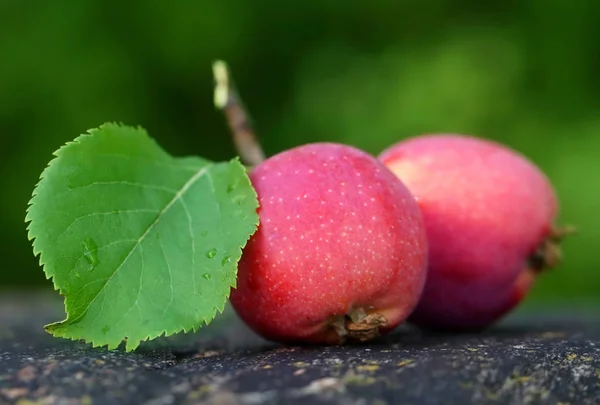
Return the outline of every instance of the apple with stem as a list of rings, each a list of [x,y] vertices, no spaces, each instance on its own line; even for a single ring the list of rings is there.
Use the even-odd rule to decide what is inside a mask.
[[[267,339],[285,343],[340,344],[349,341],[367,341],[392,330],[408,317],[418,302],[425,282],[428,252],[425,231],[420,211],[411,193],[395,175],[371,155],[350,146],[332,143],[317,143],[299,146],[264,159],[264,155],[247,121],[247,117],[233,88],[225,64],[219,62],[214,65],[216,106],[224,109],[242,159],[252,166],[249,175],[259,199],[259,227],[244,248],[238,268],[237,286],[231,291],[231,302],[238,315],[252,330]]]

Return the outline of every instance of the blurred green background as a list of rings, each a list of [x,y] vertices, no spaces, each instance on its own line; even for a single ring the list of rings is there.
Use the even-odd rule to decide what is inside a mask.
[[[560,222],[577,225],[579,233],[564,244],[565,263],[540,279],[528,300],[531,305],[549,301],[590,302],[600,299],[600,214],[600,1],[541,0],[490,2],[466,0],[392,1],[348,2],[324,0],[287,1],[117,1],[43,2],[23,0],[0,1],[0,128],[1,245],[3,262],[0,287],[36,286],[51,290],[26,238],[25,209],[37,179],[57,148],[86,130],[111,120],[144,127],[173,155],[196,154],[219,161],[235,155],[223,117],[212,106],[211,62],[217,58],[227,59],[268,154],[310,141],[343,141],[375,154],[401,138],[427,132],[462,132],[498,140],[524,153],[542,168],[553,181],[561,201]]]

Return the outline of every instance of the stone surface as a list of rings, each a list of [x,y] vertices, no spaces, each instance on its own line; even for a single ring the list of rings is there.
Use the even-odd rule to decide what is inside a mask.
[[[600,404],[600,315],[588,315],[574,311],[559,311],[552,314],[516,315],[484,333],[459,335],[424,334],[407,326],[378,342],[362,346],[332,347],[284,347],[261,340],[242,325],[230,311],[195,335],[180,335],[147,343],[131,354],[120,350],[93,349],[84,344],[51,337],[41,329],[45,323],[62,319],[62,303],[54,297],[21,294],[0,298],[0,403],[35,404],[283,404],[352,404],[371,405],[394,404]]]

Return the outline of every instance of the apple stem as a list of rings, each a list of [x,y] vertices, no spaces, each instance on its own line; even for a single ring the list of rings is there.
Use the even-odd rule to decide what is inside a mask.
[[[231,78],[227,65],[224,61],[218,60],[213,63],[213,76],[215,81],[214,98],[214,103],[216,107],[224,112],[227,122],[232,133],[234,143],[242,161],[249,166],[256,166],[265,160],[265,155],[255,134],[248,114],[236,90]]]

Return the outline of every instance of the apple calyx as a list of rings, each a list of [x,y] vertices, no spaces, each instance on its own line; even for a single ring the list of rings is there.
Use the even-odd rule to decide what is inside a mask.
[[[378,313],[372,313],[368,314],[364,309],[360,308],[354,308],[347,314],[343,316],[336,316],[331,324],[339,338],[339,343],[343,344],[347,341],[356,341],[362,343],[372,340],[379,336],[379,328],[387,325],[388,321],[386,317]]]
[[[562,251],[560,247],[560,244],[565,237],[575,232],[575,228],[571,226],[557,226],[552,226],[548,235],[528,259],[528,268],[534,272],[539,273],[557,266],[562,260]]]

